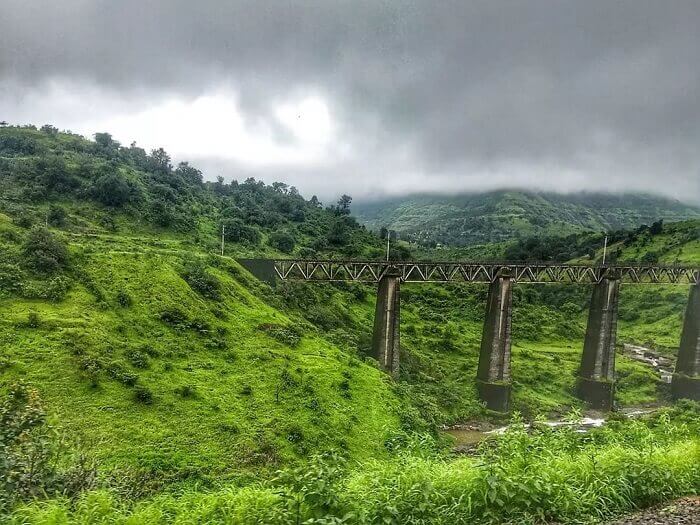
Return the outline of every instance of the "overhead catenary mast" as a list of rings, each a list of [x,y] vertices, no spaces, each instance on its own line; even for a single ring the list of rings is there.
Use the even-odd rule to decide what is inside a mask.
[[[224,254],[225,236],[225,223],[222,223],[221,238],[221,256],[225,255]]]
[[[608,236],[606,235],[604,239],[604,244],[603,255],[602,264],[605,265],[607,248]]]

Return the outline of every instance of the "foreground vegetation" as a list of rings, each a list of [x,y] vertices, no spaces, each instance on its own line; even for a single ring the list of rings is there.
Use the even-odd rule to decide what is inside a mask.
[[[430,449],[431,440],[425,439],[391,459],[356,464],[335,453],[316,457],[306,466],[279,471],[273,480],[206,491],[191,489],[175,494],[165,494],[137,502],[125,500],[112,490],[86,491],[73,502],[63,498],[17,507],[9,523],[116,523],[141,524],[164,523],[279,524],[312,523],[411,523],[415,524],[464,523],[532,523],[552,520],[562,523],[591,523],[674,497],[697,494],[700,489],[700,442],[697,423],[698,406],[688,403],[684,409],[663,412],[647,421],[617,421],[583,435],[572,428],[554,430],[536,422],[530,430],[517,421],[503,435],[483,443],[475,457],[448,460]]]

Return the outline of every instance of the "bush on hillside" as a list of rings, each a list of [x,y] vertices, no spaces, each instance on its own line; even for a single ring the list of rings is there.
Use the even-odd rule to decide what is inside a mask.
[[[189,284],[192,289],[208,299],[219,300],[220,296],[221,283],[216,277],[209,272],[204,264],[201,260],[195,259],[186,262],[181,275],[184,280]]]
[[[103,175],[96,180],[92,189],[92,194],[98,201],[107,206],[116,207],[120,207],[125,205],[132,201],[136,194],[136,190],[131,182],[118,172],[114,172]]]
[[[268,240],[268,244],[272,247],[284,253],[290,253],[293,251],[296,244],[296,241],[293,235],[288,232],[284,231],[278,231],[271,234]]]
[[[9,390],[0,403],[0,513],[9,510],[19,501],[26,501],[42,497],[63,495],[70,497],[94,486],[96,482],[96,473],[93,465],[83,457],[77,460],[70,458],[58,439],[55,430],[46,423],[46,415],[37,391],[23,384],[18,383],[9,386]]]
[[[20,293],[22,289],[23,278],[24,278],[22,271],[18,265],[5,262],[0,262],[0,296]]]
[[[47,213],[46,219],[48,224],[54,227],[62,227],[66,225],[68,217],[68,215],[64,208],[58,205],[51,205]]]
[[[261,237],[260,231],[256,228],[245,224],[241,219],[226,219],[222,222],[225,229],[225,239],[232,242],[239,243],[247,243],[253,245],[257,245],[260,243]]]
[[[31,230],[28,237],[23,246],[23,253],[26,259],[26,263],[30,268],[39,273],[52,274],[67,268],[69,264],[69,254],[67,246],[63,240],[53,234],[49,230],[39,227]]]
[[[139,402],[148,405],[152,404],[154,397],[152,391],[146,387],[142,386],[137,386],[134,390],[134,399]]]
[[[290,347],[296,347],[301,340],[301,331],[297,328],[291,325],[287,326],[271,323],[265,323],[258,326],[258,329],[266,333],[277,341]]]

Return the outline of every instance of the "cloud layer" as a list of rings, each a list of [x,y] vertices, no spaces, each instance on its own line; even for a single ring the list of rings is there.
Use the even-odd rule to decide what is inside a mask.
[[[700,203],[700,3],[639,1],[543,2],[273,1],[229,2],[169,0],[107,2],[87,0],[47,1],[0,0],[0,121],[50,123],[86,134],[111,130],[120,140],[165,148],[206,168],[210,177],[285,179],[305,192],[330,197],[345,191],[357,196],[427,191],[448,192],[518,186],[571,191],[579,190],[652,191]]]

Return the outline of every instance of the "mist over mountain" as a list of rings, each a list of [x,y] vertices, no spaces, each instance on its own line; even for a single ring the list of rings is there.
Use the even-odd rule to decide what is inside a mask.
[[[680,201],[647,194],[577,193],[563,194],[517,190],[501,190],[489,192],[448,195],[419,194],[367,202],[356,202],[351,209],[359,221],[371,229],[389,228],[400,232],[403,238],[426,244],[440,243],[447,245],[463,246],[491,242],[498,242],[513,238],[534,235],[562,235],[589,230],[608,231],[635,227],[660,220],[673,221],[700,217],[700,208]]]

